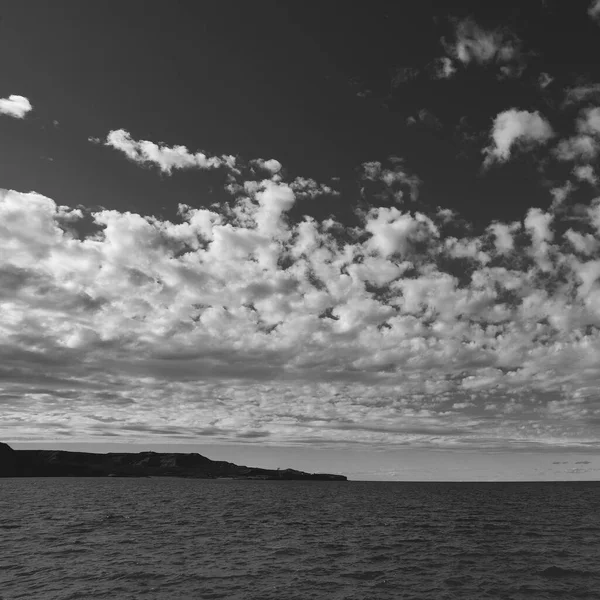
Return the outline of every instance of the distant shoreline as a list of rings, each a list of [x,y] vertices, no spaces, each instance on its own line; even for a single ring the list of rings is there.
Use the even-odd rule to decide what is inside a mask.
[[[309,473],[292,469],[267,469],[243,466],[224,461],[215,461],[196,453],[159,453],[150,451],[135,453],[92,453],[55,450],[15,450],[6,444],[0,442],[0,477],[169,477],[207,479],[250,480],[304,480],[327,481],[347,481],[347,476],[325,473]]]

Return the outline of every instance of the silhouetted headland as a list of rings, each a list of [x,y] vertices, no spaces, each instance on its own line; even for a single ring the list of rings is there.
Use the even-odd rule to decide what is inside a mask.
[[[53,450],[15,450],[6,444],[0,442],[0,477],[137,477],[160,476],[212,479],[219,478],[269,480],[301,480],[346,481],[346,477],[342,475],[319,473],[312,474],[292,469],[266,469],[242,466],[223,461],[215,461],[196,453],[159,453],[150,451],[137,453],[108,453],[104,454]]]

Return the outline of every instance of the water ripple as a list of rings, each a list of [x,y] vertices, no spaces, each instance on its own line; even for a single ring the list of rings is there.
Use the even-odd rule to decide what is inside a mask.
[[[571,600],[595,599],[600,588],[600,547],[597,536],[600,526],[600,485],[591,483],[555,484],[403,484],[350,482],[272,482],[113,478],[109,479],[0,479],[0,600],[148,599],[309,600],[453,600],[567,598]]]

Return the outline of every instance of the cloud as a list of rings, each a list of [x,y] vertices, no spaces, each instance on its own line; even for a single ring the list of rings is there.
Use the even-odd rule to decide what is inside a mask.
[[[554,79],[552,76],[545,72],[542,72],[538,77],[538,85],[541,90],[543,90],[553,83]]]
[[[369,212],[365,226],[366,231],[372,236],[368,242],[368,247],[385,258],[396,255],[404,259],[408,258],[414,253],[419,242],[427,242],[430,238],[439,236],[437,229],[431,220],[418,212],[414,215],[400,212],[397,208],[379,208]]]
[[[588,84],[579,85],[566,90],[563,104],[566,106],[582,103],[588,101],[596,102],[600,96],[600,84],[592,83],[586,83]]]
[[[496,251],[500,255],[505,255],[513,251],[515,247],[515,234],[521,228],[519,223],[506,224],[502,223],[493,223],[488,228],[489,233],[493,236],[493,241]]]
[[[600,149],[600,107],[582,109],[576,122],[577,134],[569,138],[560,141],[554,151],[554,153],[559,160],[566,161],[589,162],[595,159]],[[579,169],[578,172],[584,172]]]
[[[583,182],[584,181],[594,186],[598,183],[598,179],[595,173],[594,168],[590,165],[580,165],[573,168],[573,173],[578,180]]]
[[[416,116],[412,116],[407,119],[407,125],[411,126],[419,124],[431,129],[437,130],[442,128],[442,124],[440,120],[430,111],[424,108],[424,109],[419,110]]]
[[[313,199],[319,196],[325,195],[332,196],[339,196],[339,192],[336,190],[325,184],[321,184],[310,178],[296,177],[290,184],[291,189],[295,192],[296,197]]]
[[[454,76],[456,72],[456,68],[453,61],[448,57],[442,57],[435,59],[431,67],[433,76],[436,79],[448,79]]]
[[[380,186],[378,190],[371,190],[371,192],[377,199],[391,198],[396,202],[401,203],[405,197],[406,191],[408,191],[410,199],[414,202],[418,197],[419,189],[422,184],[421,178],[409,172],[405,166],[403,160],[392,155],[388,160],[391,164],[387,169],[378,161],[370,161],[366,162],[361,165],[361,179],[366,182],[377,182]]]
[[[0,99],[0,114],[6,115],[18,119],[23,119],[33,108],[28,98],[18,95],[10,95],[9,97]]]
[[[484,151],[487,156],[484,164],[489,165],[495,161],[506,162],[511,158],[511,151],[515,145],[525,148],[546,144],[555,134],[551,126],[537,111],[531,112],[518,110],[513,108],[497,115],[494,121],[491,133],[492,143]]]
[[[358,214],[359,224],[348,228],[329,219],[292,218],[292,210],[302,193],[318,185],[310,180],[288,179],[278,170],[271,178],[239,179],[231,202],[204,209],[181,205],[175,221],[115,210],[87,211],[62,206],[39,194],[4,191],[0,194],[0,369],[3,417],[0,434],[5,439],[68,436],[74,439],[148,440],[152,435],[168,439],[263,440],[267,443],[345,443],[392,444],[450,448],[595,447],[600,409],[596,392],[600,383],[600,203],[594,202],[566,227],[554,214],[534,207],[524,213],[522,222],[492,224],[479,236],[454,228],[452,237],[444,233],[449,217],[442,209],[431,214],[401,206],[372,206]],[[388,169],[376,161],[363,165],[363,183],[394,185],[403,164],[396,158]]]
[[[335,196],[339,193],[331,187],[309,178],[297,177],[287,185],[281,185],[283,165],[275,159],[266,160],[261,158],[251,160],[246,163],[231,155],[209,156],[203,152],[192,153],[184,145],[170,146],[145,140],[134,140],[128,131],[122,129],[111,131],[104,140],[93,138],[88,139],[93,143],[102,144],[120,151],[131,161],[141,166],[155,167],[167,175],[171,175],[173,171],[190,169],[205,170],[224,169],[228,174],[228,184],[224,187],[231,195],[246,195],[251,191],[264,207],[264,214],[275,214],[274,205],[270,199],[275,190],[286,190],[286,194],[290,195],[292,206],[296,198],[314,198],[324,195]],[[269,178],[261,182],[256,180],[239,181],[243,171],[248,177],[265,176]],[[237,214],[241,216],[242,207],[238,207]]]
[[[560,141],[554,150],[555,155],[559,160],[566,161],[592,161],[598,154],[600,147],[595,139],[588,135],[577,135]]]
[[[525,67],[525,56],[522,50],[522,42],[515,34],[506,29],[499,29],[491,30],[485,29],[469,18],[456,22],[455,26],[454,39],[450,42],[443,41],[447,51],[454,60],[465,65],[476,64],[481,65],[496,64],[502,77],[517,77],[521,75]],[[451,69],[448,62],[444,62],[442,70],[438,69],[438,73],[448,73],[446,77],[451,75]]]
[[[588,8],[588,14],[595,22],[600,22],[600,0],[592,0]]]
[[[134,140],[128,131],[120,129],[109,132],[105,140],[100,142],[125,154],[131,161],[141,165],[157,167],[162,172],[170,175],[173,170],[195,169],[206,170],[216,169],[222,167],[235,168],[235,157],[231,156],[211,157],[202,152],[191,153],[184,145],[170,146],[145,140]],[[97,138],[90,138],[91,142],[98,143]]]
[[[274,175],[280,172],[282,168],[282,166],[280,162],[274,159],[267,160],[261,159],[257,159],[249,162],[250,164],[266,171],[273,175]]]
[[[396,88],[403,84],[408,82],[417,78],[420,72],[418,69],[411,67],[397,67],[391,79],[391,83],[392,87]]]
[[[596,135],[600,134],[600,108],[596,107],[592,108],[589,108],[582,111],[577,123],[577,128],[579,132],[591,135]]]

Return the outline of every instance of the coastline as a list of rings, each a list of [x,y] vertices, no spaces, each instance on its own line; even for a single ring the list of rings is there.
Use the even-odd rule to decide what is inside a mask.
[[[56,450],[14,450],[8,445],[0,442],[0,477],[177,477],[202,479],[263,480],[305,480],[328,481],[347,481],[347,477],[343,475],[324,473],[309,473],[292,469],[266,469],[241,465],[223,461],[214,461],[197,453],[159,453],[150,451],[135,453],[91,453]]]

